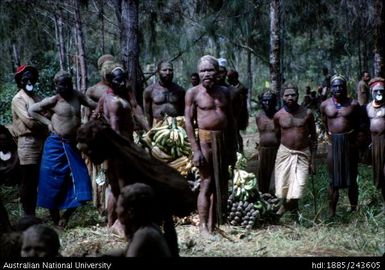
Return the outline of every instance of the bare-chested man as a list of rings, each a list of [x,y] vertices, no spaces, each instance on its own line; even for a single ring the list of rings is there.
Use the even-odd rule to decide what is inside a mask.
[[[239,152],[243,153],[243,140],[240,131],[245,131],[248,125],[249,115],[247,106],[248,90],[239,80],[239,75],[237,71],[233,70],[229,70],[227,73],[227,78],[229,83],[232,87],[234,91],[233,96],[233,110],[237,128],[237,143]]]
[[[134,121],[133,116],[134,113],[131,106],[131,105],[127,99],[128,95],[128,90],[126,86],[127,81],[127,77],[122,65],[115,63],[110,65],[106,71],[106,76],[107,84],[109,88],[107,92],[99,101],[98,106],[92,118],[95,118],[101,109],[103,117],[115,132],[133,142]],[[123,233],[122,227],[117,218],[115,210],[116,204],[116,200],[120,192],[117,176],[114,171],[109,170],[108,161],[107,162],[107,177],[109,181],[112,192],[108,192],[108,204],[107,208],[108,216],[108,227],[112,227],[112,231],[122,235]]]
[[[87,169],[75,145],[76,134],[77,130],[81,123],[80,116],[80,105],[96,108],[96,104],[85,95],[73,89],[72,81],[70,76],[67,72],[61,71],[55,75],[54,80],[57,94],[31,106],[29,112],[31,116],[48,126],[51,133],[45,142],[42,160],[40,170],[40,174],[38,196],[38,206],[48,208],[55,224],[63,227],[67,225],[68,220],[77,207],[90,200],[92,196],[91,191],[91,184]],[[52,115],[51,120],[40,114],[45,111],[52,111]],[[67,209],[60,218],[60,209]]]
[[[201,84],[188,90],[185,98],[186,104],[185,113],[187,134],[193,150],[193,162],[199,169],[201,179],[197,205],[200,221],[200,230],[205,234],[213,232],[217,222],[222,223],[225,212],[224,202],[228,194],[228,180],[226,175],[227,165],[235,161],[235,152],[223,153],[235,142],[229,142],[231,138],[234,140],[235,136],[229,136],[230,131],[234,132],[234,123],[230,93],[226,87],[219,86],[216,82],[216,75],[218,71],[218,62],[214,57],[206,55],[199,60],[198,67]],[[195,135],[194,126],[198,126],[198,139]]]
[[[304,196],[308,174],[310,173],[315,174],[315,159],[317,144],[317,138],[314,117],[310,109],[308,109],[298,104],[298,88],[294,85],[288,84],[283,86],[283,107],[274,116],[274,122],[276,127],[280,133],[280,143],[275,163],[275,192],[277,197],[283,199],[283,204],[276,214],[281,215],[288,210],[292,212],[295,216],[298,214],[298,200]]]
[[[357,87],[356,93],[357,95],[357,99],[358,103],[362,106],[367,104],[369,102],[370,92],[369,88],[368,83],[370,80],[370,75],[367,71],[363,71],[361,74],[361,80],[358,82]]]
[[[348,188],[348,195],[350,202],[352,211],[356,210],[358,199],[358,188],[356,180],[357,175],[358,157],[357,148],[355,144],[357,131],[359,126],[360,112],[360,106],[357,101],[347,96],[347,92],[346,79],[341,75],[334,75],[331,79],[331,83],[332,97],[321,103],[320,112],[326,127],[328,136],[331,142],[328,148],[328,168],[330,180],[329,193],[329,205],[330,217],[334,217],[336,213],[336,208],[339,197],[339,188]]]
[[[88,88],[86,92],[86,95],[94,101],[96,102],[106,93],[109,88],[106,77],[106,67],[108,64],[112,64],[114,60],[113,56],[109,54],[105,54],[107,55],[104,55],[99,58],[97,63],[98,67],[102,80],[100,81],[96,84]]]
[[[370,120],[370,127],[372,142],[372,157],[373,179],[375,184],[377,188],[381,190],[382,195],[385,203],[385,134],[385,79],[378,77],[376,77],[369,81],[369,85],[372,95],[373,101],[366,106],[367,113]],[[385,204],[384,206],[384,213],[385,211]]]
[[[278,136],[279,132],[274,124],[274,115],[276,111],[277,96],[271,91],[267,90],[258,97],[263,111],[259,112],[256,117],[256,122],[259,133],[259,144],[257,148],[258,152],[258,167],[257,171],[258,187],[260,192],[275,194],[274,181],[274,168],[276,156],[280,142]]]
[[[178,116],[182,116],[184,113],[185,99],[184,101],[185,93],[185,89],[175,83],[172,82],[173,78],[173,67],[172,63],[163,61],[158,64],[157,71],[160,81],[146,88],[143,93],[143,98],[144,110],[149,126],[152,127],[155,121],[162,120],[165,115],[174,117]]]

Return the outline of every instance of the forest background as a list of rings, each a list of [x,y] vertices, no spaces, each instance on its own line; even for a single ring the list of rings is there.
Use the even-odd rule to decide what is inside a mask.
[[[53,94],[52,78],[61,69],[71,72],[78,90],[84,91],[99,80],[100,76],[97,70],[97,59],[108,52],[124,63],[140,104],[144,87],[155,80],[155,66],[161,60],[173,61],[174,67],[174,80],[186,88],[190,88],[189,75],[196,70],[197,59],[206,54],[227,58],[229,68],[236,69],[240,75],[240,81],[252,90],[248,105],[254,109],[256,104],[252,102],[268,83],[274,91],[279,91],[282,80],[291,81],[298,84],[302,94],[307,84],[314,90],[323,81],[322,67],[328,67],[330,74],[337,72],[346,76],[349,81],[349,86],[352,96],[361,71],[368,70],[372,75],[382,73],[383,33],[384,11],[381,0],[310,0],[306,1],[292,0],[213,0],[171,0],[167,1],[155,0],[138,1],[132,0],[0,0],[0,100],[0,124],[10,124],[10,102],[17,90],[14,80],[14,72],[19,64],[29,64],[38,68],[40,73],[39,88],[43,97]]]

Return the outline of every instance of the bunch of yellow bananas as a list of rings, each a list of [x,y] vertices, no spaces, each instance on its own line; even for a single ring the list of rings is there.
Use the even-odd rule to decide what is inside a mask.
[[[257,180],[255,174],[246,172],[245,170],[237,169],[235,170],[234,171],[233,184],[233,188],[235,195],[235,197],[239,198],[242,201],[246,201],[257,189]]]
[[[182,176],[186,177],[192,168],[193,166],[192,162],[187,156],[183,156],[167,164],[170,166],[176,169]]]

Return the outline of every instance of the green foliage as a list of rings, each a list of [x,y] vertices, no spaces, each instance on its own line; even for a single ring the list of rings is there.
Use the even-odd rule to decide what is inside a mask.
[[[8,83],[6,84],[0,85],[0,124],[2,125],[6,125],[12,123],[11,104],[13,96],[17,93],[17,88],[15,84],[12,84]]]

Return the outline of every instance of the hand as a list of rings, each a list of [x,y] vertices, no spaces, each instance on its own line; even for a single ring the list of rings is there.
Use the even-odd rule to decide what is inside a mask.
[[[52,132],[54,131],[51,121],[48,125],[48,129],[51,133]]]
[[[206,162],[206,161],[201,151],[197,150],[199,151],[194,152],[193,158],[193,162],[194,166],[199,168],[199,167],[203,166]]]

